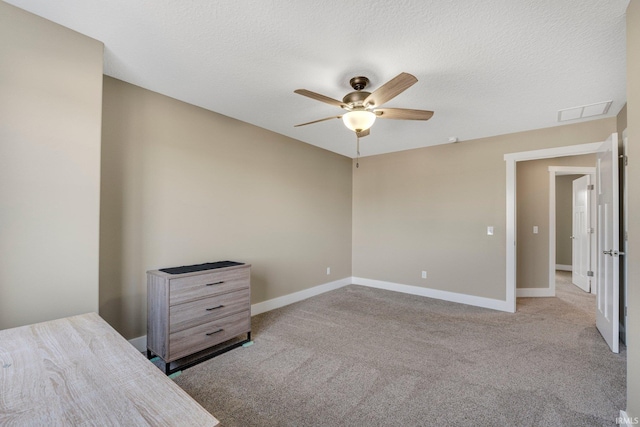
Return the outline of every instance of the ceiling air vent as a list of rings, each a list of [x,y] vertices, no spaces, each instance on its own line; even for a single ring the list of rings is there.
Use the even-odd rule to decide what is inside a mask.
[[[598,103],[575,107],[558,111],[558,122],[574,120],[607,114],[613,101],[606,101]]]

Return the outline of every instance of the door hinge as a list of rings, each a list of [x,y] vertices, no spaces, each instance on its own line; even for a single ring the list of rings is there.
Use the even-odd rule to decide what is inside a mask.
[[[624,155],[624,165],[627,166],[628,166],[628,156],[626,155]]]
[[[594,184],[589,184],[588,186],[587,184],[587,189],[590,190],[594,190]]]
[[[587,233],[589,234],[593,234],[595,233],[595,229],[592,227],[591,227],[587,229]]]
[[[624,316],[627,317],[627,306],[625,306],[624,309]]]
[[[592,271],[587,271],[587,276],[590,277],[594,277],[594,272]]]

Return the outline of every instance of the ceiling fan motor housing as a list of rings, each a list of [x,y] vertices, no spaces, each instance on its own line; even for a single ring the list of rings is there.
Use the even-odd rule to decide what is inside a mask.
[[[370,94],[370,92],[364,92],[362,91],[370,82],[368,78],[363,76],[357,76],[350,79],[350,85],[356,91],[348,93],[343,99],[343,102],[351,107],[351,108],[363,106],[363,102]]]
[[[362,91],[357,90],[349,93],[343,98],[343,102],[349,106],[354,107],[363,106],[364,101],[370,94],[370,92]]]

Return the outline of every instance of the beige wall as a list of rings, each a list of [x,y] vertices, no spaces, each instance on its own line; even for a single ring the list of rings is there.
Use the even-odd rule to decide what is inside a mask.
[[[18,326],[98,310],[98,267],[100,144],[103,50],[101,43],[0,1],[0,287],[0,329]]]
[[[351,276],[351,210],[352,196],[351,159],[215,113],[198,108],[105,76],[102,169],[100,314],[128,339],[146,334],[146,270],[221,260],[235,260],[252,264],[252,302],[257,303],[329,282]]]
[[[517,197],[517,275],[516,282],[518,288],[549,288],[549,166],[582,166],[595,167],[596,163],[595,153],[594,155],[575,156],[528,161],[518,162],[516,167]],[[538,226],[538,234],[533,234],[533,226]],[[615,132],[612,128],[610,133]]]
[[[546,148],[602,141],[615,130],[616,118],[606,119],[419,149],[362,158],[359,169],[354,169],[353,246],[353,276],[454,292],[501,300],[506,299],[506,251],[505,247],[506,201],[506,167],[503,154]],[[495,226],[494,236],[487,236],[487,226]],[[421,270],[428,271],[427,279],[421,279]]]
[[[629,212],[629,252],[626,259],[629,264],[628,269],[628,286],[627,350],[628,371],[627,376],[627,407],[628,415],[634,417],[640,417],[640,365],[638,361],[640,357],[640,193],[639,189],[640,183],[640,0],[631,0],[627,12],[626,26],[627,30],[627,127],[629,142],[628,152],[629,164],[627,168],[629,192],[628,208]]]
[[[573,235],[573,215],[572,213],[573,181],[583,175],[562,175],[556,177],[556,264],[563,265],[572,265],[572,241],[569,237]]]

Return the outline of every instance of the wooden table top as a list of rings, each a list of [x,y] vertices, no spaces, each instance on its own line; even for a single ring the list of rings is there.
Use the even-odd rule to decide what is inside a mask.
[[[95,313],[82,315],[0,331],[0,425],[55,426],[81,425],[86,426],[216,426],[218,421],[156,367]]]

